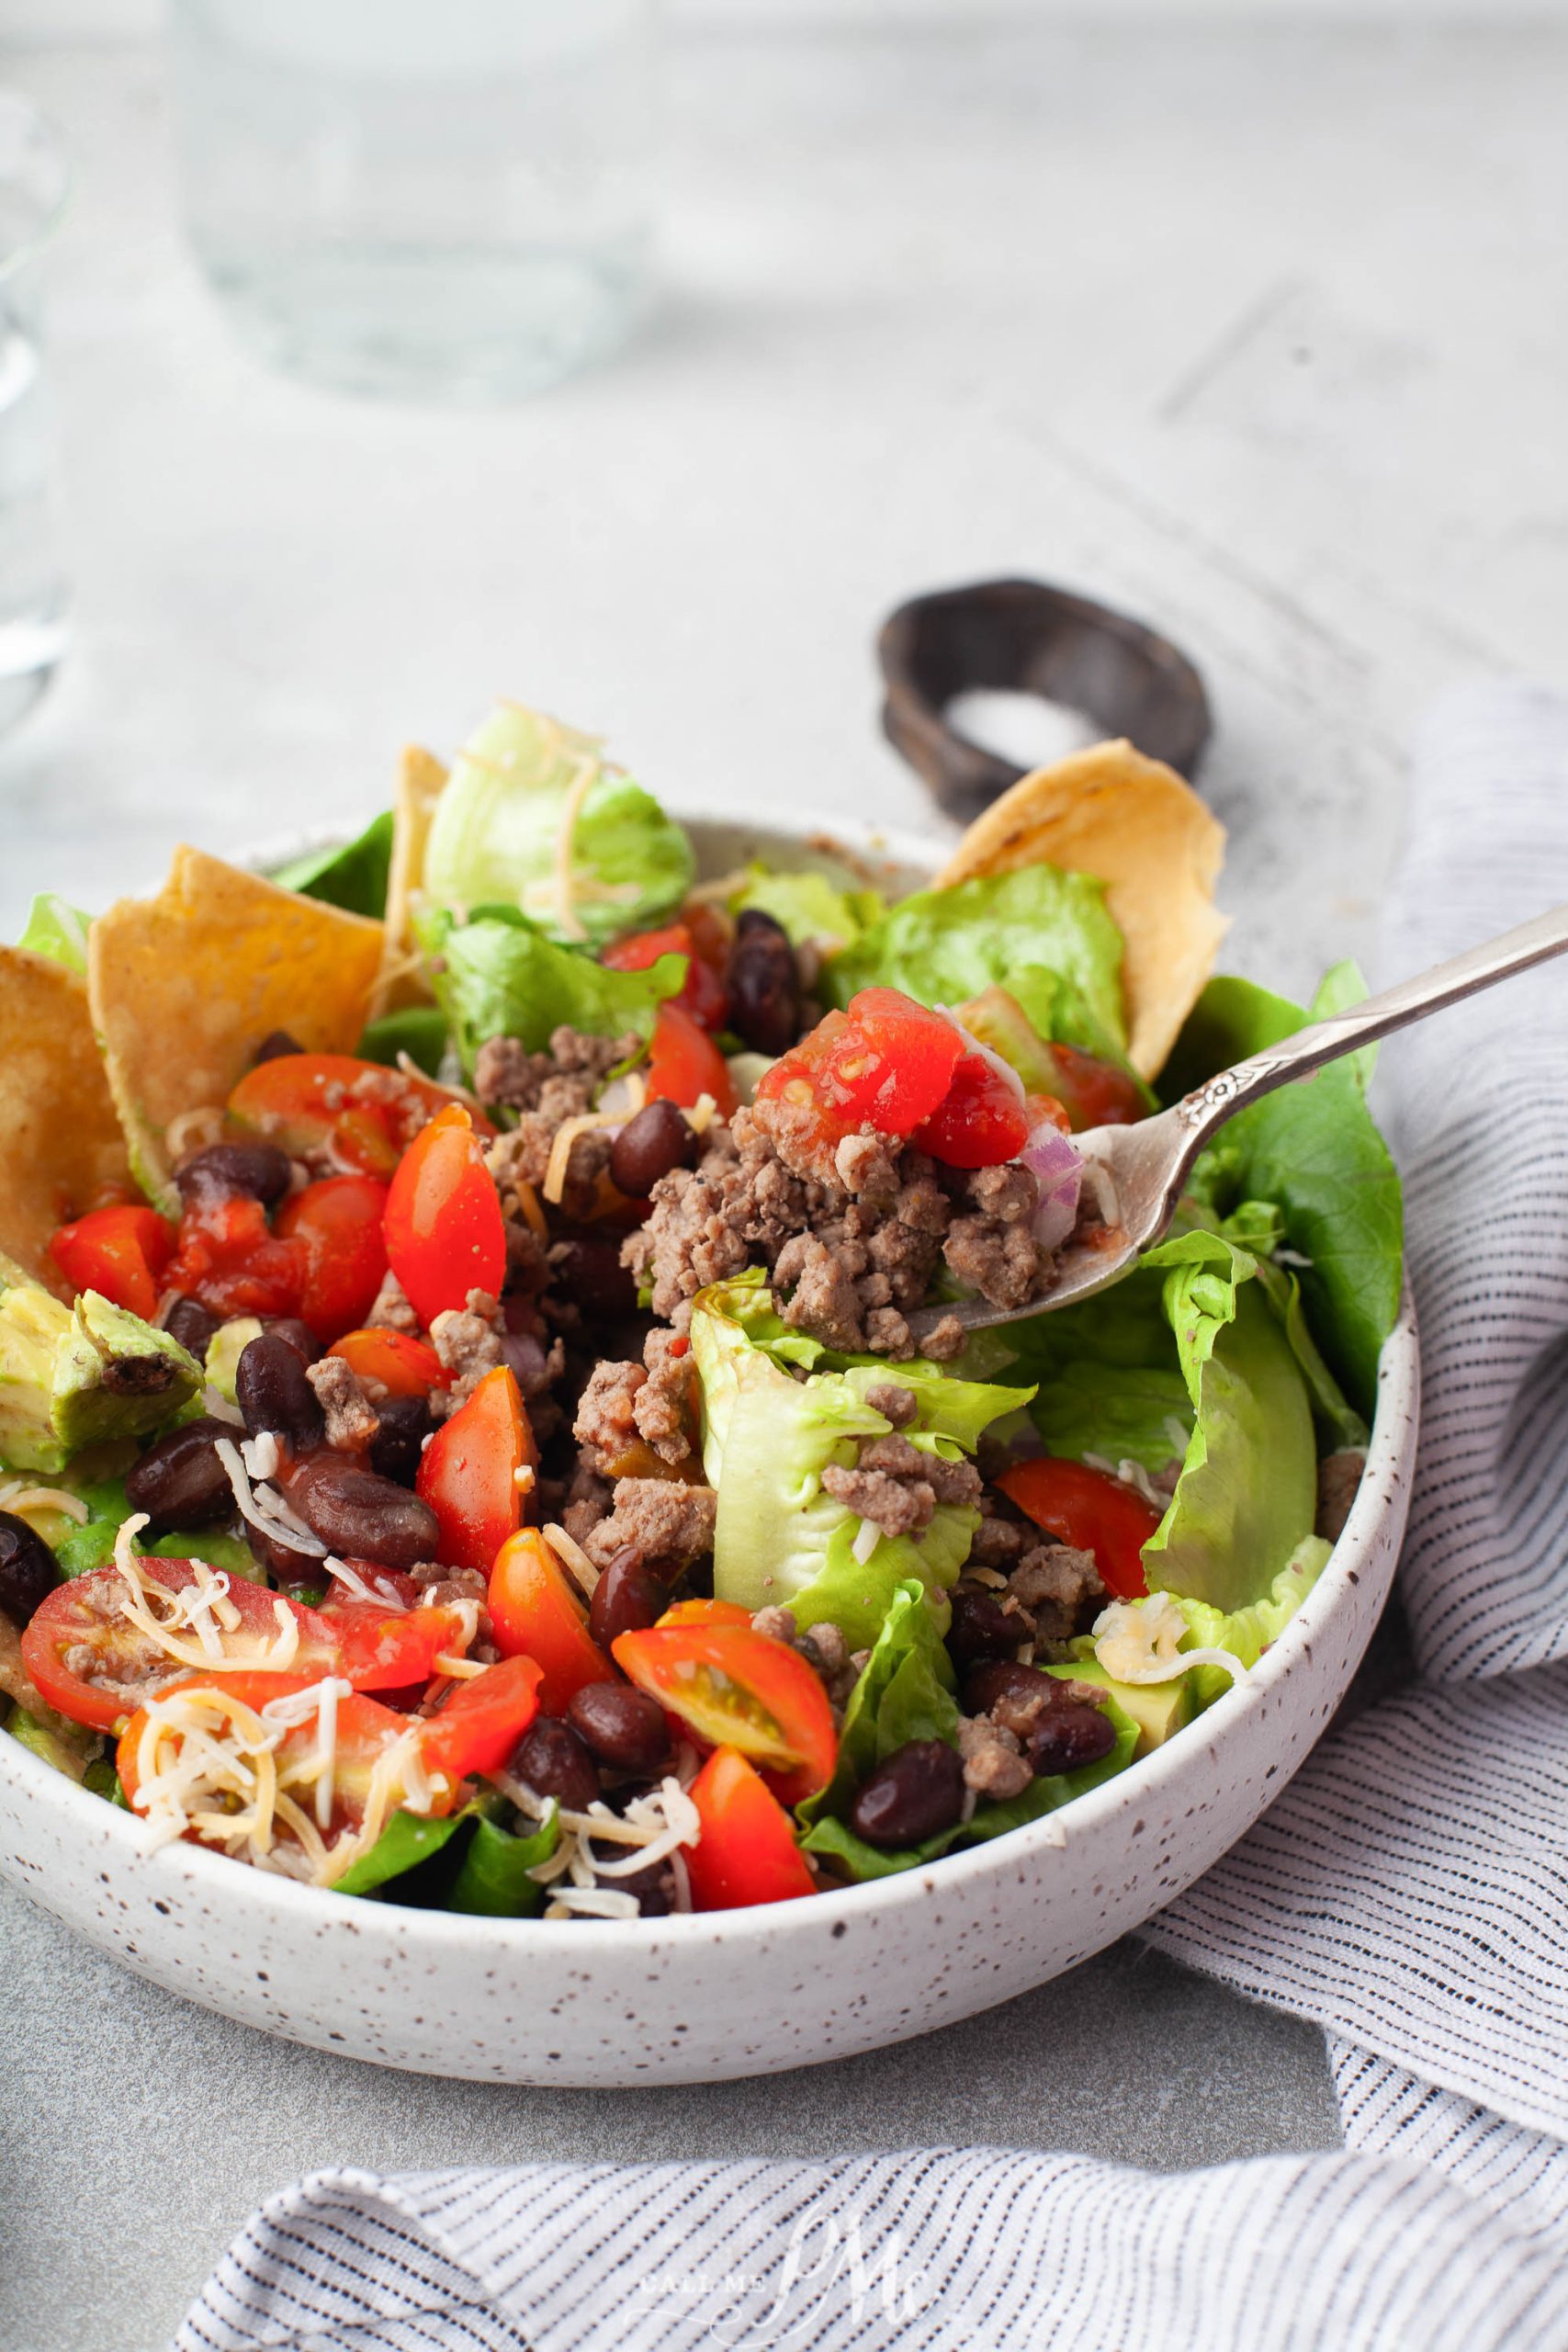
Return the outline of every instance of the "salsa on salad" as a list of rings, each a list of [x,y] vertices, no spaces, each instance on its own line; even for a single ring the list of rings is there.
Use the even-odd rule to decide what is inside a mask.
[[[856,863],[825,847],[700,880],[686,831],[586,735],[505,703],[453,764],[406,755],[396,806],[353,842],[264,877],[181,848],[164,892],[90,918],[48,897],[0,963],[0,1700],[11,1737],[141,1822],[149,1849],[177,1838],[340,1893],[511,1917],[621,1918],[770,1903],[908,1868],[1043,1817],[1173,1736],[1253,1666],[1320,1573],[1359,1478],[1380,1349],[1398,1312],[1399,1185],[1349,1062],[1244,1113],[1201,1163],[1172,1234],[1100,1296],[975,1335],[940,1313],[917,1351],[912,1312],[977,1295],[1010,1308],[1044,1301],[1061,1248],[1115,1220],[1074,1137],[1131,1120],[1309,1016],[1240,979],[1212,980],[1220,829],[1177,775],[1116,743],[1022,781],[973,829],[933,887],[888,900]],[[1357,986],[1342,967],[1316,1010]]]

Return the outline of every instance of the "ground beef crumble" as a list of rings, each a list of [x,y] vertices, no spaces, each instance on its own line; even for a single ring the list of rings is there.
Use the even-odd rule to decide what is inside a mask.
[[[469,1290],[463,1310],[448,1310],[436,1316],[430,1329],[431,1344],[449,1377],[449,1386],[432,1396],[433,1408],[443,1417],[449,1418],[472,1393],[485,1374],[504,1361],[501,1339],[501,1314],[497,1300],[486,1291]]]
[[[623,1477],[615,1483],[611,1513],[588,1531],[581,1545],[595,1566],[603,1569],[624,1545],[634,1544],[655,1572],[668,1575],[689,1566],[712,1550],[718,1497],[712,1487],[671,1479]]]
[[[380,1429],[379,1418],[367,1389],[345,1360],[329,1353],[306,1368],[306,1376],[321,1406],[324,1414],[326,1444],[334,1450],[353,1453],[362,1453],[369,1447]]]
[[[964,1459],[950,1460],[920,1450],[897,1431],[863,1442],[854,1467],[828,1464],[822,1474],[823,1489],[863,1519],[871,1521],[891,1537],[919,1534],[929,1527],[939,1502],[973,1506],[980,1500],[981,1482],[974,1465]]]
[[[695,1418],[694,1370],[688,1344],[675,1332],[655,1329],[647,1335],[643,1363],[601,1361],[592,1370],[579,1402],[573,1430],[582,1449],[581,1461],[591,1471],[606,1472],[638,1439],[674,1468],[690,1462]]]

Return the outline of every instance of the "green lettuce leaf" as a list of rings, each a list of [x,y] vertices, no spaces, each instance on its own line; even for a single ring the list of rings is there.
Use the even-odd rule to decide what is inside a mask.
[[[513,1834],[491,1818],[478,1818],[443,1907],[471,1915],[514,1917],[536,1916],[544,1905],[547,1891],[527,1873],[552,1857],[559,1842],[558,1816],[554,1813],[527,1835]]]
[[[380,919],[385,913],[393,842],[394,817],[389,810],[378,815],[355,839],[345,844],[309,853],[272,870],[269,877],[280,886],[367,918]]]
[[[64,965],[80,975],[86,972],[86,934],[91,919],[57,894],[47,893],[35,896],[26,927],[18,944],[24,949]]]
[[[599,742],[537,713],[511,703],[500,705],[464,747],[436,803],[426,846],[423,888],[435,903],[458,910],[501,901],[531,917],[550,938],[581,938],[597,946],[623,933],[649,927],[673,910],[690,888],[695,866],[688,836],[641,786],[603,762]],[[584,770],[595,777],[578,808],[572,834],[572,909],[581,932],[561,927],[555,859],[569,799]]]
[[[395,1068],[403,1053],[431,1077],[438,1077],[446,1048],[448,1033],[446,1015],[436,1006],[411,1006],[385,1015],[367,1025],[355,1049],[360,1057]]]
[[[886,908],[881,894],[873,888],[852,890],[840,888],[823,874],[812,872],[770,873],[758,865],[733,903],[735,913],[755,908],[769,914],[782,926],[795,946],[812,945],[823,956],[835,955],[853,945],[867,928],[880,920]]]
[[[1222,1219],[1239,1215],[1245,1204],[1276,1204],[1285,1242],[1299,1260],[1304,1317],[1319,1349],[1358,1415],[1369,1419],[1375,1406],[1378,1355],[1398,1316],[1404,1266],[1401,1180],[1365,1102],[1370,1062],[1364,1053],[1326,1066],[1307,1080],[1282,1088],[1240,1113],[1200,1159],[1191,1183],[1194,1197]],[[1170,1102],[1243,1057],[1277,1043],[1321,1013],[1339,1010],[1364,992],[1352,967],[1339,966],[1327,976],[1311,1013],[1240,978],[1211,980],[1186,1023],[1161,1080],[1161,1092]]]
[[[512,907],[482,907],[465,923],[445,910],[431,910],[416,925],[422,944],[433,959],[436,994],[466,1073],[471,1077],[479,1046],[498,1035],[518,1037],[528,1051],[543,1051],[554,1028],[564,1023],[588,1034],[614,1036],[632,1031],[646,1039],[651,1035],[660,1004],[683,984],[688,958],[668,954],[642,971],[613,971],[580,950],[560,946]]]
[[[391,1815],[374,1845],[336,1882],[333,1891],[342,1894],[369,1895],[440,1854],[455,1836],[473,1816],[472,1807],[464,1807],[445,1817],[420,1816],[400,1810]]]
[[[690,1333],[703,1394],[703,1447],[705,1474],[719,1494],[715,1543],[715,1591],[750,1608],[788,1606],[803,1625],[825,1620],[838,1625],[854,1648],[874,1641],[900,1583],[914,1580],[938,1593],[955,1581],[979,1520],[974,1509],[942,1504],[920,1536],[880,1538],[866,1561],[854,1556],[861,1520],[824,1491],[820,1474],[830,1461],[852,1465],[861,1440],[887,1434],[893,1425],[866,1401],[871,1388],[899,1382],[916,1396],[917,1413],[904,1432],[918,1448],[950,1458],[973,1450],[983,1429],[1021,1402],[1016,1388],[964,1382],[939,1366],[865,1358],[798,1379],[753,1334],[773,1306],[757,1273],[697,1295]]]
[[[856,1882],[889,1875],[933,1860],[959,1840],[986,1839],[1041,1817],[1125,1768],[1136,1745],[1137,1728],[1109,1698],[1103,1704],[1116,1729],[1116,1744],[1104,1758],[1070,1774],[1037,1778],[1016,1798],[978,1806],[971,1819],[910,1849],[884,1851],[861,1840],[842,1817],[859,1787],[884,1760],[909,1740],[937,1738],[956,1746],[959,1710],[953,1694],[953,1671],[924,1588],[912,1581],[897,1588],[878,1638],[847,1706],[835,1772],[827,1788],[797,1809],[806,1850],[835,1860]]]
[[[929,1004],[958,1006],[996,984],[1004,984],[1039,1035],[1122,1063],[1127,1043],[1122,982],[1122,938],[1104,902],[1104,886],[1091,876],[1041,865],[908,896],[825,967],[820,987],[829,1003],[843,1007],[858,988],[890,985]]]

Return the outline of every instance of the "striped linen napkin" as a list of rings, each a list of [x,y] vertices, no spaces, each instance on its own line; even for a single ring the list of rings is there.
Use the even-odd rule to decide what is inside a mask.
[[[1326,1739],[1254,1832],[1145,1932],[1161,1950],[1326,2031],[1348,2152],[1257,2161],[1160,2177],[1076,2156],[953,2150],[800,2163],[531,2166],[389,2177],[336,2170],[271,2199],[235,2242],[179,2331],[178,2352],[653,2352],[653,2346],[795,2346],[830,2352],[1022,2344],[1157,2352],[1568,2352],[1568,974],[1553,966],[1400,1039],[1385,1056],[1385,1111],[1407,1182],[1411,1272],[1422,1331],[1427,1405],[1402,1583],[1419,1679]],[[1389,904],[1382,975],[1398,978],[1568,897],[1568,701],[1511,683],[1452,695],[1429,718],[1416,751],[1411,842]],[[648,2213],[668,2217],[650,2256]]]

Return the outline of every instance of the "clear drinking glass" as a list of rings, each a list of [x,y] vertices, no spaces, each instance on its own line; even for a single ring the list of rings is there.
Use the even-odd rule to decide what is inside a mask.
[[[62,142],[48,120],[18,95],[0,91],[0,733],[10,727],[42,692],[65,646],[69,597],[61,555],[53,424],[42,345],[42,288],[47,253],[66,205],[68,175]]]
[[[187,229],[201,266],[240,335],[266,359],[352,391],[419,398],[499,400],[529,394],[606,352],[624,337],[639,306],[645,278],[651,129],[651,0],[172,0],[174,88]]]

